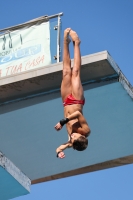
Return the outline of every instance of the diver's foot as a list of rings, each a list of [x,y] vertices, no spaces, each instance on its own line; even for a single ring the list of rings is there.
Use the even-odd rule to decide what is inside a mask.
[[[70,34],[69,34],[71,37],[74,44],[80,45],[81,42],[76,32],[72,30],[70,30]]]
[[[65,28],[64,35],[64,42],[68,44],[71,42],[70,37],[69,39],[69,34],[71,30],[71,28],[67,28],[66,30]]]

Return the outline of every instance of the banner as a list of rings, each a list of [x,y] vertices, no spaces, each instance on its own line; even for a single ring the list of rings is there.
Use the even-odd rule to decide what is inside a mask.
[[[50,27],[49,22],[46,22],[39,25],[35,25],[31,27],[18,30],[7,33],[0,35],[0,77],[2,77],[19,73],[24,72],[28,70],[32,70],[37,68],[51,64],[50,43]]]

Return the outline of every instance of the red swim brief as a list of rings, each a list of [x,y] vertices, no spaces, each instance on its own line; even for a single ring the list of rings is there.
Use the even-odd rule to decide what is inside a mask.
[[[76,100],[72,95],[71,93],[64,101],[63,104],[64,107],[68,105],[76,104],[80,104],[84,105],[85,103],[85,99],[83,100]]]

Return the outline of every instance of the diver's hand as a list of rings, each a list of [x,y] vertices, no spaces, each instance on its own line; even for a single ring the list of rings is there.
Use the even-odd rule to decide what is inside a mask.
[[[63,151],[61,151],[58,155],[58,157],[62,159],[63,158],[65,158],[65,155]]]
[[[58,122],[55,126],[54,128],[58,131],[62,129],[63,126],[59,123],[61,122]]]

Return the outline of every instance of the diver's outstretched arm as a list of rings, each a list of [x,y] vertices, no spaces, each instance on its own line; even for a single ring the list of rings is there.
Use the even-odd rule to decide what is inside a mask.
[[[57,157],[61,158],[65,158],[65,155],[63,151],[64,150],[67,148],[68,148],[72,147],[72,143],[70,143],[69,141],[66,143],[61,145],[56,149]]]

